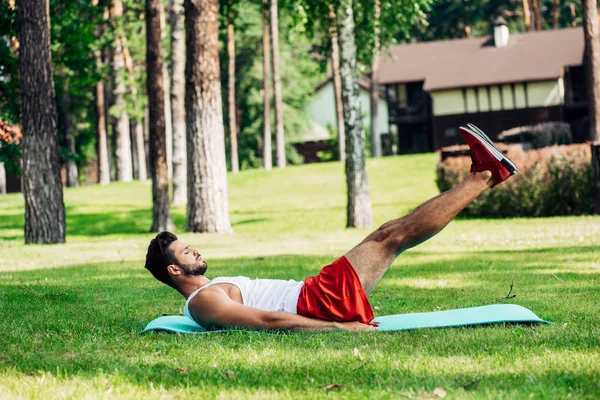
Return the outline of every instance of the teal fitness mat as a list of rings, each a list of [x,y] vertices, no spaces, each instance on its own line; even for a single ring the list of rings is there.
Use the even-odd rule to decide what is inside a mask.
[[[488,324],[497,323],[547,323],[525,307],[509,304],[502,304],[433,312],[402,314],[376,317],[375,320],[381,322],[378,331],[390,331],[409,330],[423,328],[438,328]],[[208,331],[186,316],[162,316],[150,322],[141,333],[154,330],[197,334],[232,331],[228,330]]]

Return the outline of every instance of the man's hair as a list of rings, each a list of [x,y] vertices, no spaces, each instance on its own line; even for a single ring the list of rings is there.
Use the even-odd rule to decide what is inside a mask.
[[[179,265],[174,253],[168,246],[179,238],[171,232],[165,231],[158,234],[155,238],[151,240],[147,253],[146,258],[145,268],[149,270],[156,279],[176,289],[178,289],[167,270],[167,266],[172,264]]]

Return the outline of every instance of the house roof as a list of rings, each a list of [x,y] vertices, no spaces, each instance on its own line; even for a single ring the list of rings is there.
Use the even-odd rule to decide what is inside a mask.
[[[380,84],[386,84],[424,81],[424,90],[431,91],[446,89],[516,82],[533,81],[556,79],[563,76],[565,67],[582,65],[584,49],[584,39],[582,27],[565,29],[511,34],[506,48],[496,48],[492,37],[486,37],[417,43],[394,46],[390,48],[388,54],[383,57],[380,68]]]

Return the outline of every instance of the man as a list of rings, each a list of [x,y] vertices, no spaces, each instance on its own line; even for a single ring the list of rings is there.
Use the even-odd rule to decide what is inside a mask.
[[[162,232],[151,241],[146,258],[146,267],[157,279],[179,291],[187,300],[184,311],[186,315],[205,327],[241,327],[265,329],[306,330],[371,330],[377,327],[367,296],[373,291],[395,258],[403,251],[419,244],[438,233],[464,208],[487,189],[496,186],[518,171],[516,166],[496,148],[490,139],[476,127],[470,124],[458,130],[469,145],[472,162],[471,175],[456,187],[429,200],[404,217],[385,223],[342,257],[322,269],[319,275],[307,278],[304,282],[238,277],[223,277],[210,280],[204,275],[208,265],[198,251],[179,240],[171,232]]]

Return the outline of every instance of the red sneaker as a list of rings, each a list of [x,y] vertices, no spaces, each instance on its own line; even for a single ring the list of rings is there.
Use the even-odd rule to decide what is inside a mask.
[[[501,152],[493,143],[485,133],[472,124],[468,124],[468,127],[459,127],[459,132],[469,146],[472,161],[471,172],[476,172],[488,170],[492,172],[493,182],[492,188],[496,186],[518,172],[516,165]]]

